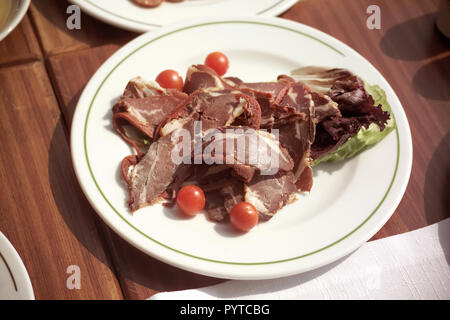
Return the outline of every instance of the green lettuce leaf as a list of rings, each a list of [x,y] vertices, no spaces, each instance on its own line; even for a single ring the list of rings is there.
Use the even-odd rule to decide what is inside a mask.
[[[372,123],[366,130],[363,126],[357,134],[350,138],[336,150],[324,155],[313,162],[313,166],[314,166],[322,162],[336,162],[353,157],[369,147],[374,145],[380,141],[392,131],[393,131],[396,125],[394,118],[384,90],[377,85],[370,85],[365,82],[365,87],[369,94],[371,94],[375,101],[375,106],[381,104],[383,110],[388,111],[391,115],[383,131],[381,131],[377,124]]]

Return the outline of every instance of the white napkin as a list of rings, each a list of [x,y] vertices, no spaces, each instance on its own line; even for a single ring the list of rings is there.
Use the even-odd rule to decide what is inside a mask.
[[[296,299],[450,299],[450,218],[438,223],[410,232],[366,243],[360,249],[332,264],[303,274],[272,280],[244,281],[232,280],[216,285],[204,288],[170,292],[165,292],[154,295],[150,299],[196,300],[201,299],[273,299],[277,300]]]

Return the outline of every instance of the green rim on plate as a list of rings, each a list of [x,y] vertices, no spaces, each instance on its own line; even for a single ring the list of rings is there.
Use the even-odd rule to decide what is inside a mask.
[[[15,291],[17,292],[18,290],[17,284],[13,274],[9,265],[1,252],[0,253],[0,259],[2,260],[6,267],[11,278]]]
[[[157,244],[174,252],[193,258],[209,262],[234,265],[261,265],[281,263],[299,259],[321,252],[337,244],[352,235],[371,219],[383,203],[388,195],[395,180],[399,163],[400,147],[399,131],[396,125],[395,129],[397,142],[397,148],[396,163],[392,179],[386,192],[378,204],[366,219],[353,230],[344,236],[330,244],[311,252],[293,257],[274,261],[252,262],[237,262],[216,260],[198,256],[173,248],[153,238],[142,231],[132,224],[116,209],[105,195],[99,185],[92,170],[89,159],[87,148],[87,127],[90,114],[92,107],[99,92],[106,81],[117,68],[131,56],[145,47],[161,39],[173,34],[190,29],[211,25],[222,24],[253,24],[276,28],[296,33],[302,36],[310,38],[318,42],[342,56],[346,56],[343,53],[329,44],[311,35],[291,28],[268,23],[247,21],[218,21],[214,22],[198,24],[182,28],[166,33],[151,40],[142,45],[133,51],[124,58],[112,69],[101,83],[91,101],[86,117],[84,128],[84,146],[85,156],[90,173],[95,184],[101,195],[114,212],[133,229],[143,236]],[[395,117],[393,111],[391,113],[395,122]]]

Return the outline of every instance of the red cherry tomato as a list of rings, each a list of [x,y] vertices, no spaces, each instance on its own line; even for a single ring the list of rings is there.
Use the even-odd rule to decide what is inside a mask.
[[[258,223],[259,217],[258,213],[256,209],[252,204],[245,202],[240,202],[234,206],[230,213],[230,221],[233,226],[237,229],[241,231],[246,232],[250,230]]]
[[[229,67],[229,62],[228,57],[224,54],[220,52],[213,52],[208,55],[205,61],[205,65],[206,65],[214,70],[215,70],[218,75],[223,76],[227,71]]]
[[[169,69],[169,70],[162,71],[162,72],[157,76],[156,81],[160,86],[167,89],[170,88],[177,89],[181,91],[183,88],[183,80],[181,76],[174,70]]]
[[[193,185],[189,185],[181,188],[178,192],[176,201],[179,208],[181,212],[189,216],[193,216],[198,213],[204,208],[205,204],[205,196],[203,191],[198,187]]]

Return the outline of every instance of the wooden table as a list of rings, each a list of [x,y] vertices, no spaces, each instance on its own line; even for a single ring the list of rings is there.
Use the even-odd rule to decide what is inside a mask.
[[[159,291],[193,288],[218,283],[224,280],[201,276],[177,269],[145,255],[122,240],[101,221],[87,202],[76,180],[71,164],[68,139],[72,115],[81,91],[96,69],[115,51],[138,35],[115,28],[82,14],[82,30],[68,30],[65,25],[67,2],[59,0],[34,0],[30,10],[21,23],[0,45],[0,132],[1,138],[0,161],[0,229],[10,240],[22,258],[31,278],[37,299],[144,299]],[[287,19],[298,21],[326,32],[348,44],[368,59],[389,81],[403,104],[411,126],[414,148],[414,158],[412,174],[405,196],[391,219],[372,239],[377,239],[413,230],[440,221],[450,215],[450,120],[449,87],[450,63],[449,41],[435,29],[434,19],[438,1],[416,0],[312,0],[299,3],[281,16]],[[374,3],[381,8],[381,29],[369,30],[366,26],[366,8]],[[81,289],[68,290],[66,268],[71,265],[79,265],[81,272]]]

